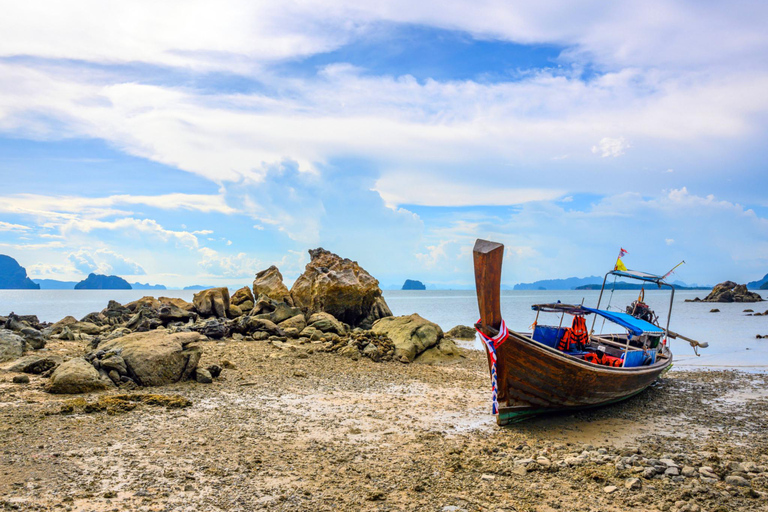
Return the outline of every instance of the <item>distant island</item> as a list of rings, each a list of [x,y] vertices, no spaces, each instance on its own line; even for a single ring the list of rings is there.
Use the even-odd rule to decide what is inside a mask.
[[[151,285],[148,283],[144,284],[137,282],[131,284],[132,289],[153,290],[167,290],[166,286],[161,284]]]
[[[27,275],[26,269],[20,265],[14,258],[6,255],[0,255],[0,289],[40,289],[40,285],[32,281]]]
[[[759,289],[763,290],[768,289],[768,273],[763,278],[756,281],[748,282],[746,285],[748,289]]]
[[[404,290],[426,290],[426,286],[421,282],[417,280],[406,279],[401,289]]]
[[[192,286],[187,286],[182,289],[185,290],[203,290],[207,289],[212,288],[211,286],[199,285],[190,285]]]
[[[123,278],[116,276],[108,276],[91,273],[85,280],[81,281],[75,285],[74,289],[78,290],[91,289],[132,289],[131,285]]]
[[[577,287],[588,285],[597,284],[599,290],[603,277],[593,276],[582,278],[573,277],[562,279],[557,279],[541,280],[530,283],[519,283],[513,286],[513,290],[560,290],[583,289]]]

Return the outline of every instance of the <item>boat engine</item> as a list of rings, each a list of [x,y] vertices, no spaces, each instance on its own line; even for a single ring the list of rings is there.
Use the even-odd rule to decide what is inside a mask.
[[[646,321],[655,325],[658,325],[658,317],[652,309],[640,299],[634,301],[626,308],[626,312],[636,318]]]

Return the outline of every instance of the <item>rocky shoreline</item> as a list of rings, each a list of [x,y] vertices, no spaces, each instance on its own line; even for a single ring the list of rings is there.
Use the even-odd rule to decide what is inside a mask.
[[[44,376],[30,375],[30,384],[13,384],[14,372],[0,371],[0,442],[4,448],[0,464],[0,508],[11,510],[329,510],[348,509],[375,510],[497,511],[606,510],[695,511],[768,510],[768,428],[766,375],[731,372],[673,372],[642,394],[621,404],[573,414],[549,416],[503,428],[495,426],[488,409],[488,381],[483,354],[470,350],[447,366],[351,359],[313,349],[224,339],[200,342],[201,366],[218,365],[222,374],[210,384],[181,382],[140,390],[95,392],[72,396],[46,393]],[[47,350],[65,359],[77,353],[76,344],[56,339]]]

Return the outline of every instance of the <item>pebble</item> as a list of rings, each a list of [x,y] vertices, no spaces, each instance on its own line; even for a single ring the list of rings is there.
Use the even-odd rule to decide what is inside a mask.
[[[608,494],[611,494],[618,490],[618,487],[616,486],[611,485],[609,486],[604,487],[603,491]]]
[[[680,473],[679,468],[675,466],[671,466],[666,469],[664,473],[668,476],[678,476]]]
[[[684,466],[682,470],[682,475],[686,477],[694,477],[696,474],[696,470],[694,467],[690,466]]]
[[[740,476],[734,475],[730,475],[725,478],[725,483],[731,485],[738,486],[742,486],[746,487],[751,485],[750,481]]]
[[[625,482],[625,487],[630,490],[638,490],[642,488],[642,481],[638,478],[628,478]]]
[[[30,382],[29,376],[25,375],[18,375],[13,377],[12,382],[18,384],[26,384]]]

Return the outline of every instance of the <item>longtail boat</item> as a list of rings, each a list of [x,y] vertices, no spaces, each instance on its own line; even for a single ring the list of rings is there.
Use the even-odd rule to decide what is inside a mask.
[[[473,250],[476,285],[480,319],[475,326],[485,346],[492,380],[493,410],[499,425],[519,421],[538,414],[595,407],[620,401],[640,393],[671,368],[674,359],[668,343],[669,337],[680,337],[690,342],[695,347],[706,347],[706,343],[700,343],[669,331],[669,318],[674,297],[674,287],[664,281],[663,276],[629,270],[612,270],[606,274],[596,308],[560,303],[532,305],[537,314],[532,333],[518,333],[507,328],[502,318],[500,292],[503,244],[478,239]],[[671,288],[670,309],[665,327],[659,327],[656,315],[639,299],[624,312],[599,309],[609,275],[637,280]],[[625,333],[603,335],[594,333],[596,318],[624,328]],[[548,325],[539,322],[539,313],[554,313],[560,324]],[[592,316],[592,328],[587,332],[585,319]],[[566,315],[574,319],[572,327],[564,322]]]

